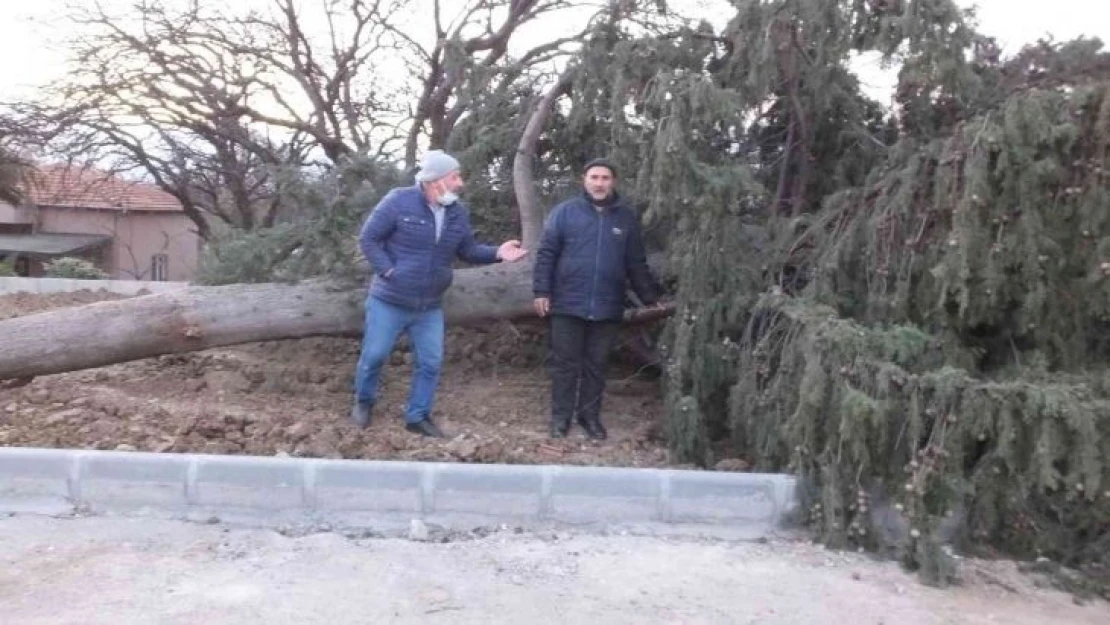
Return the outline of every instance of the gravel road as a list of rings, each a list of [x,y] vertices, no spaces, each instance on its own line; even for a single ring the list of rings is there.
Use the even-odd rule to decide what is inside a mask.
[[[267,625],[359,623],[563,623],[648,624],[797,623],[848,624],[1100,624],[1110,623],[1110,608],[1104,603],[1075,604],[1070,596],[1038,588],[1009,563],[969,563],[962,586],[945,590],[923,587],[892,563],[878,563],[860,555],[833,553],[803,542],[742,543],[560,533],[496,532],[482,538],[435,544],[398,538],[357,538],[329,532],[293,537],[270,531],[155,520],[13,516],[0,519],[0,613],[5,624],[127,624],[263,623]]]

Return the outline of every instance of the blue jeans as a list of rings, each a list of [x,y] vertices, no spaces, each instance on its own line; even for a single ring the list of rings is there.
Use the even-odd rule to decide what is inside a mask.
[[[393,305],[371,296],[367,298],[362,349],[356,372],[356,401],[373,405],[377,397],[380,373],[401,333],[407,332],[413,349],[414,357],[414,369],[410,395],[405,417],[407,423],[416,423],[431,415],[443,357],[444,319],[442,308],[422,311],[415,311]]]

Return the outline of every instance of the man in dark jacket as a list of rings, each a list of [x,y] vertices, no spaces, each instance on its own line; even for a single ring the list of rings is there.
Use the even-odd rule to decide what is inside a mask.
[[[439,437],[444,436],[430,418],[443,355],[444,318],[440,300],[453,280],[452,263],[456,257],[473,264],[519,261],[526,253],[517,241],[508,241],[497,247],[476,243],[467,211],[457,198],[464,185],[456,159],[435,149],[426,154],[416,178],[416,186],[393,189],[379,202],[363,225],[360,236],[360,245],[374,272],[366,304],[364,336],[356,374],[356,395],[351,417],[355,424],[364,428],[369,425],[378,390],[380,371],[402,331],[408,333],[415,357],[411,391],[405,416],[407,430],[426,436]]]
[[[592,440],[603,440],[608,435],[600,420],[600,411],[605,385],[605,366],[623,315],[627,281],[646,306],[659,301],[660,290],[647,265],[638,215],[625,205],[615,190],[616,171],[612,163],[599,159],[587,164],[584,173],[584,193],[556,206],[548,217],[536,258],[533,286],[536,312],[542,317],[551,316],[550,335],[552,354],[552,409],[550,431],[552,438],[566,437],[573,415]]]

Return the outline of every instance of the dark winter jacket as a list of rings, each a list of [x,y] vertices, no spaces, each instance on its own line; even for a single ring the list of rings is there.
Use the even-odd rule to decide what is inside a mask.
[[[599,211],[586,193],[557,205],[547,218],[534,269],[533,290],[536,297],[551,298],[551,312],[593,320],[619,320],[623,315],[626,285],[629,280],[636,293],[646,305],[654,304],[659,298],[659,288],[648,267],[641,232],[639,217],[617,197],[610,205]]]
[[[458,201],[446,207],[440,239],[436,241],[434,215],[420,186],[393,189],[381,200],[364,223],[360,236],[360,246],[375,273],[370,289],[370,295],[392,304],[414,310],[432,309],[441,305],[441,298],[453,280],[452,264],[456,257],[473,264],[488,264],[498,262],[496,247],[478,244],[475,240],[466,208]]]

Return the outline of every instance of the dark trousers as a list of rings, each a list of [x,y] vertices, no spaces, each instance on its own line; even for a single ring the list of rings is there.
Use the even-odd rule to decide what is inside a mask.
[[[567,425],[575,415],[579,423],[586,422],[599,422],[602,399],[605,387],[605,371],[608,358],[619,329],[619,321],[591,321],[576,317],[563,315],[552,315],[550,323],[552,386],[552,421],[557,424]]]

